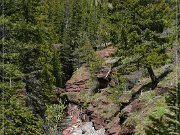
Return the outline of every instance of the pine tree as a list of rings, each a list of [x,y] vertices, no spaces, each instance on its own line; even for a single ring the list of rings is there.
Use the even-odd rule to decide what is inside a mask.
[[[166,99],[167,104],[169,108],[169,109],[168,113],[167,113],[159,119],[158,119],[151,117],[150,118],[152,121],[152,125],[147,127],[146,132],[147,135],[179,135],[180,131],[180,113],[179,115],[180,109],[180,103],[178,99],[180,99],[180,85],[178,85],[178,88],[170,91],[169,94]]]
[[[24,99],[21,97],[12,96],[7,100],[1,100],[0,103],[1,106],[4,105],[4,109],[1,109],[0,112],[0,134],[7,135],[11,134],[24,135],[31,135],[35,134],[38,135],[42,135],[43,133],[41,128],[43,123],[41,119],[39,119],[33,115],[32,110],[31,108],[27,107],[25,107],[24,103]]]
[[[82,9],[83,9],[81,0],[74,0],[72,1],[66,1],[65,16],[65,27],[63,33],[62,45],[63,44],[61,49],[62,51],[61,56],[62,66],[63,66],[64,78],[63,76],[64,84],[70,78],[74,70],[73,65],[73,55],[72,55],[76,48],[82,44]]]
[[[167,57],[166,49],[172,45],[171,38],[172,34],[168,28],[171,27],[171,23],[172,19],[171,16],[172,12],[170,8],[170,3],[164,0],[155,1],[151,0],[143,1],[145,0],[125,0],[127,1],[122,0],[121,2],[117,1],[112,1],[112,7],[113,7],[110,11],[111,15],[110,20],[112,24],[111,40],[117,45],[119,49],[118,54],[122,59],[126,58],[134,58],[133,62],[129,62],[129,65],[133,65],[137,67],[142,67],[146,68],[149,74],[153,84],[156,85],[158,80],[153,71],[152,67],[156,67],[167,63],[168,55]]]
[[[53,50],[53,57],[52,61],[53,69],[53,75],[55,78],[55,86],[59,87],[63,87],[63,77],[64,73],[62,71],[62,65],[60,57],[61,59],[61,52],[60,48],[61,50],[61,45],[59,44],[55,44],[53,48],[54,52]]]
[[[54,90],[55,79],[53,75],[53,58],[55,54],[51,45],[57,43],[59,39],[58,34],[58,20],[56,17],[57,12],[54,11],[54,5],[48,4],[51,2],[47,0],[43,1],[35,1],[31,0],[27,1],[16,0],[14,1],[8,0],[4,2],[4,18],[1,13],[1,18],[3,18],[1,23],[5,23],[5,28],[7,29],[6,34],[3,38],[5,38],[5,42],[1,43],[1,51],[3,48],[4,53],[1,57],[3,61],[0,65],[1,75],[1,79],[4,82],[0,84],[0,87],[3,93],[1,93],[1,104],[4,108],[1,119],[0,120],[8,124],[2,126],[7,129],[7,134],[11,134],[12,132],[16,134],[42,134],[42,128],[40,123],[41,119],[45,119],[45,114],[46,108],[45,103],[50,104],[52,99],[55,95]],[[8,112],[14,114],[10,120]],[[23,91],[23,99],[18,95]],[[9,121],[15,121],[13,126],[11,126]],[[19,125],[24,122],[24,127]],[[15,96],[18,100],[13,100]],[[7,108],[9,104],[11,108]],[[57,6],[56,9],[60,9]],[[51,21],[47,20],[51,19]]]
[[[87,2],[86,1],[85,8],[86,6],[86,10],[84,10],[84,14],[85,14],[83,18],[85,20],[83,20],[85,28],[84,27],[87,36],[90,42],[94,49],[96,46],[97,41],[98,43],[97,39],[98,40],[97,32],[99,20],[98,19],[98,6],[96,2],[94,1],[96,0],[91,0]]]

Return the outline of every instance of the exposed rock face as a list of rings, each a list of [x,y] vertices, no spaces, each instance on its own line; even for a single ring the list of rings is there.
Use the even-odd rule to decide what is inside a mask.
[[[69,92],[81,92],[79,91],[84,90],[88,89],[86,86],[86,81],[90,79],[90,74],[87,68],[83,67],[79,68],[73,75],[72,77],[68,82],[67,80],[66,87],[66,91]]]
[[[82,120],[83,122],[87,122],[89,121],[93,122],[93,123],[95,130],[99,130],[103,128],[108,128],[107,125],[112,122],[112,118],[117,115],[117,114],[119,110],[119,106],[115,104],[109,99],[106,97],[108,96],[104,94],[106,93],[105,90],[106,90],[105,88],[101,95],[94,100],[90,102],[87,108],[83,110],[84,115],[83,113]]]
[[[120,126],[116,125],[114,126],[113,126],[107,131],[106,135],[119,135],[120,130]]]
[[[69,109],[69,115],[72,115],[71,110],[75,111],[78,114],[79,118],[83,123],[80,127],[75,128],[75,129],[71,126],[65,130],[63,135],[83,135],[81,134],[88,135],[105,135],[105,128],[107,131],[106,135],[115,135],[119,133],[119,129],[120,129],[118,124],[119,118],[117,117],[119,110],[119,106],[116,104],[110,99],[108,97],[110,93],[108,91],[109,87],[109,83],[110,83],[112,78],[111,74],[112,74],[111,64],[112,64],[120,59],[118,58],[115,59],[111,58],[110,60],[111,54],[112,54],[117,50],[111,46],[95,53],[100,56],[104,61],[104,63],[100,70],[95,74],[95,78],[91,84],[87,85],[88,81],[92,78],[91,77],[90,73],[87,67],[82,67],[76,70],[72,77],[66,84],[66,92],[64,93],[67,97],[69,102],[70,102]],[[96,94],[99,93],[99,97],[93,99],[89,92],[94,91],[95,89]],[[86,103],[86,107],[82,107],[82,106],[85,102]],[[84,96],[81,94],[84,93]],[[116,119],[112,118],[116,117]],[[88,98],[90,99],[85,99]]]
[[[127,91],[122,93],[121,95],[116,95],[119,97],[115,97],[116,101],[114,101],[114,91],[111,90],[118,84],[118,79],[112,75],[118,70],[117,66],[117,62],[121,59],[118,57],[110,57],[115,51],[116,49],[112,47],[108,47],[100,51],[97,51],[96,54],[100,56],[104,61],[102,65],[101,69],[94,74],[92,79],[89,71],[87,67],[82,67],[76,70],[73,75],[71,79],[66,83],[65,93],[63,89],[58,89],[56,92],[66,97],[69,104],[68,111],[69,116],[71,116],[71,124],[64,130],[62,135],[124,135],[133,134],[135,131],[135,125],[125,123],[130,113],[137,113],[141,111],[146,105],[144,100],[140,99],[136,99],[135,97],[140,94],[142,86],[145,84],[138,80],[147,73],[141,69],[137,71],[131,72],[128,75],[124,76],[126,80],[126,89],[131,89],[131,91]],[[160,95],[169,90],[165,87],[159,87],[157,90],[156,95]],[[163,70],[167,70],[170,66],[165,66]],[[90,92],[93,91],[93,93]]]
[[[68,127],[62,131],[62,135],[104,135],[105,131],[105,129],[103,128],[99,129],[101,130],[96,130],[94,127],[92,122],[86,122],[82,123],[81,118],[79,116],[80,114],[78,110],[79,109],[77,105],[70,104],[69,107],[70,111],[69,109],[69,112],[68,112],[71,118],[71,121],[68,123],[70,123]]]
[[[74,73],[70,80],[67,81],[66,86],[66,91],[69,92],[75,92],[86,91],[90,89],[86,84],[87,82],[90,78],[90,73],[88,69],[89,68],[84,67],[80,67],[82,68],[77,69]],[[103,66],[100,71],[96,74],[97,79],[95,83],[97,83],[97,86],[93,89],[101,89],[107,87],[108,83],[111,79],[111,68],[107,66]],[[117,50],[113,47],[111,46],[99,51],[97,51],[96,54],[100,57],[105,60],[105,61],[109,59],[109,57]],[[99,82],[99,86],[98,84]]]

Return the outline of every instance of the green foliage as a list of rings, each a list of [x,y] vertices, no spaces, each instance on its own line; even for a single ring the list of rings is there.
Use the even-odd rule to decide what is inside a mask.
[[[170,91],[168,97],[166,99],[167,104],[169,108],[169,109],[168,113],[167,113],[160,118],[159,119],[152,116],[150,118],[152,122],[152,125],[147,127],[146,130],[146,134],[149,135],[178,135],[180,132],[180,118],[179,114],[180,108],[180,104],[178,100],[176,100],[180,98],[180,84],[177,89],[174,89]]]
[[[98,71],[98,70],[101,66],[102,65],[102,61],[97,55],[90,44],[89,43],[85,43],[82,47],[78,47],[73,54],[74,54],[74,59],[75,57],[73,64],[74,62],[74,68],[78,68],[82,66],[84,64],[88,67],[89,67],[91,72],[93,72]]]
[[[151,66],[158,66],[163,65],[167,63],[168,57],[166,50],[167,48],[172,46],[173,33],[169,29],[171,25],[173,11],[170,8],[172,3],[164,0],[156,1],[149,0],[145,1],[141,0],[128,0],[120,2],[115,0],[112,3],[113,8],[109,11],[111,15],[109,20],[112,24],[111,29],[111,39],[118,47],[118,54],[122,59],[127,59],[127,56],[131,58],[136,57],[133,61],[129,63],[130,66],[135,65],[133,66],[140,67],[151,68]],[[153,70],[148,70],[153,82],[155,77]]]
[[[42,120],[35,117],[32,113],[32,109],[24,106],[24,102],[22,98],[14,96],[13,96],[8,100],[4,101],[0,101],[1,106],[3,105],[4,108],[0,110],[0,122],[1,120],[0,127],[0,134],[9,135],[9,134],[24,135],[32,135],[37,134],[35,135],[40,135],[44,134],[42,132],[41,126],[42,128]]]
[[[119,100],[119,98],[122,94],[124,90],[123,84],[121,85],[116,85],[111,91],[112,95],[111,93],[110,99],[116,104],[120,106],[121,104]]]
[[[52,93],[55,91],[53,91],[54,77],[52,73],[53,71],[52,60],[53,55],[48,45],[43,45],[45,46],[41,46],[40,50],[40,54],[39,54],[40,56],[38,60],[38,64],[39,62],[41,69],[42,67],[42,71],[40,77],[41,77],[40,82],[41,82],[41,86],[44,92],[44,96],[48,96],[48,98],[47,100],[53,99],[51,98],[56,94]]]
[[[65,4],[66,8],[64,10],[64,16],[65,16],[63,24],[64,26],[62,35],[60,35],[62,38],[62,42],[63,46],[62,47],[61,60],[63,68],[62,68],[64,73],[63,80],[64,80],[63,84],[65,85],[66,81],[70,78],[74,70],[73,65],[74,58],[73,55],[72,55],[76,48],[80,46],[82,42],[82,0],[74,0],[70,2],[68,1],[67,0]]]
[[[65,106],[61,103],[58,105],[52,105],[52,100],[55,96],[54,88],[59,87],[63,87],[74,71],[82,66],[88,67],[92,76],[88,83],[95,86],[94,81],[95,75],[103,65],[102,59],[96,55],[95,51],[101,43],[114,42],[118,47],[118,54],[121,59],[121,65],[127,65],[121,68],[122,71],[127,70],[131,72],[137,67],[149,67],[149,68],[165,64],[169,61],[166,49],[172,46],[172,32],[171,28],[173,15],[172,13],[174,1],[158,0],[159,1],[149,0],[114,0],[112,1],[106,0],[37,0],[5,0],[3,4],[4,6],[4,13],[1,8],[0,17],[0,23],[1,27],[0,32],[1,39],[0,44],[0,59],[4,59],[0,63],[0,86],[1,94],[0,101],[4,108],[0,111],[4,115],[0,115],[0,119],[5,123],[0,123],[0,127],[4,127],[5,134],[42,134],[43,126],[49,125],[49,134],[56,132],[58,123],[62,117]],[[115,103],[124,88],[123,81],[119,76],[116,76],[118,84],[115,83],[114,90],[112,97]],[[83,97],[82,100],[89,95],[81,93]],[[164,111],[162,108],[159,112],[160,114]],[[104,115],[112,111],[109,109]],[[46,122],[42,124],[42,119]],[[155,113],[154,115],[160,115]]]
[[[1,43],[1,53],[4,49],[4,53],[1,57],[4,63],[0,63],[0,67],[1,75],[3,82],[0,86],[5,91],[1,97],[1,102],[5,105],[4,112],[5,116],[4,123],[8,123],[3,127],[7,126],[8,134],[13,134],[13,130],[16,131],[15,134],[42,134],[42,124],[37,124],[41,119],[45,119],[45,109],[46,111],[45,103],[50,104],[52,99],[55,95],[54,91],[55,79],[57,80],[57,77],[52,72],[57,69],[57,67],[52,63],[55,62],[59,64],[57,66],[61,65],[59,59],[60,61],[60,55],[53,52],[51,45],[57,43],[59,39],[59,23],[60,23],[58,19],[62,19],[60,15],[56,16],[61,9],[59,8],[62,6],[58,0],[53,0],[53,5],[50,0],[40,1],[35,1],[31,0],[27,1],[16,0],[13,1],[9,0],[4,1],[4,17],[1,13],[1,18],[5,19],[0,23],[5,23],[4,28],[6,36],[3,40],[3,47]],[[27,97],[22,99],[19,96],[22,89],[23,91],[22,97]],[[7,113],[8,111],[13,114],[11,119],[10,114]],[[58,73],[61,73],[61,68],[58,68]],[[57,61],[52,61],[55,59],[52,59],[57,57]],[[12,122],[12,127],[8,124]],[[15,96],[18,99],[14,99]],[[19,100],[24,104],[21,104]],[[58,79],[60,76],[58,74]],[[12,108],[5,107],[7,106]],[[15,122],[13,123],[14,118]],[[8,114],[6,117],[6,113]]]
[[[73,54],[74,58],[74,63],[73,61],[74,67],[74,69],[81,67],[84,63],[85,64],[89,65],[90,62],[94,60],[94,58],[93,58],[95,53],[92,47],[89,43],[86,43],[82,46],[78,46],[80,47],[76,48]]]
[[[88,41],[84,41],[85,43],[81,46],[80,46],[77,48],[75,50],[73,54],[74,59],[73,63],[74,67],[74,69],[80,68],[83,64],[84,65],[89,68],[89,69],[91,73],[91,75],[92,75],[99,70],[102,65],[103,60],[96,54],[92,46]]]
[[[98,41],[97,43],[100,44],[103,42],[110,42],[111,40],[111,23],[109,22],[109,18],[110,16],[108,12],[111,7],[111,4],[107,1],[109,0],[104,0],[98,4],[97,9],[98,15],[98,19],[97,19],[98,21],[96,25],[98,26],[97,30],[95,31],[97,31]]]
[[[95,55],[94,57],[95,59],[89,64],[89,68],[92,75],[94,74],[92,73],[95,73],[100,70],[100,69],[102,65],[102,59],[99,57]]]
[[[150,121],[149,116],[153,116],[153,117],[158,119],[167,112],[167,107],[165,101],[165,97],[163,96],[156,97],[156,95],[155,91],[146,91],[148,92],[143,92],[140,96],[136,101],[138,101],[138,103],[131,108],[135,111],[132,111],[132,112],[128,114],[126,121],[122,124],[126,126],[130,125],[134,125],[136,128],[136,130],[135,135],[145,135],[145,128],[149,125],[151,124],[151,119]],[[124,109],[122,112],[123,113]]]
[[[58,87],[63,87],[63,82],[62,78],[64,74],[62,70],[63,66],[62,68],[61,58],[60,60],[61,54],[61,52],[59,48],[56,49],[54,46],[53,50],[54,48],[52,61],[53,71],[53,75],[55,78],[55,85]],[[59,46],[58,44],[57,46]]]
[[[78,67],[83,63],[84,63],[84,59],[88,59],[86,58],[88,57],[84,56],[87,52],[88,51],[84,50],[85,54],[78,54],[78,51],[82,51],[84,49],[89,49],[90,47],[90,55],[92,50],[91,47],[94,49],[97,49],[97,46],[103,42],[105,42],[109,41],[108,36],[106,35],[110,35],[106,32],[105,34],[107,20],[106,22],[107,12],[107,2],[106,0],[101,2],[92,0],[88,1],[80,0],[74,0],[72,1],[66,1],[65,6],[64,12],[63,12],[65,17],[64,20],[66,20],[62,23],[64,24],[64,28],[61,37],[62,35],[62,43],[63,45],[61,49],[62,49],[61,58],[63,69],[64,74],[63,76],[64,80],[67,80],[71,77],[72,74],[76,69]],[[82,61],[79,57],[83,57]],[[63,83],[65,84],[66,81]]]
[[[14,89],[18,89],[22,87],[23,86],[22,81],[22,74],[19,69],[18,66],[15,65],[10,63],[6,63],[8,64],[4,64],[4,68],[2,69],[4,72],[3,76],[4,78],[4,83],[1,83],[0,86],[2,89],[3,87],[6,92],[7,90],[10,95],[17,94],[17,91],[14,91]]]
[[[58,123],[62,120],[63,116],[63,113],[65,108],[64,104],[60,102],[59,104],[49,105],[47,105],[46,115],[46,119],[48,127],[48,134],[53,134],[53,133],[58,131],[57,129]]]
[[[114,103],[119,105],[120,106],[121,104],[119,98],[124,92],[126,92],[125,84],[125,80],[122,76],[121,73],[115,71],[112,73],[112,77],[111,84],[110,84],[112,88],[110,90],[111,94],[112,93],[110,97],[111,99]]]

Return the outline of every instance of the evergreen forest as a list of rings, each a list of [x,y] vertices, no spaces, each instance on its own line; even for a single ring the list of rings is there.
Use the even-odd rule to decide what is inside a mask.
[[[180,14],[179,10],[180,4],[179,0],[1,0],[0,3],[0,135],[180,135],[180,47],[179,42],[180,30],[179,26],[180,22]]]

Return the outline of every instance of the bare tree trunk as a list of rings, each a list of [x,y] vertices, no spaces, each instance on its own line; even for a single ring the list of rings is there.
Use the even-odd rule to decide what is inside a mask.
[[[69,0],[66,0],[66,4],[65,15],[65,28],[67,28],[69,24],[70,10],[70,4]]]
[[[152,83],[152,85],[156,87],[158,82],[158,80],[154,73],[154,72],[151,66],[148,66],[147,68],[149,76],[150,76]]]
[[[12,80],[10,75],[10,91],[12,87]]]

